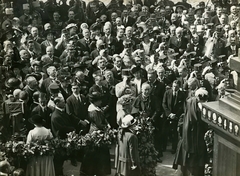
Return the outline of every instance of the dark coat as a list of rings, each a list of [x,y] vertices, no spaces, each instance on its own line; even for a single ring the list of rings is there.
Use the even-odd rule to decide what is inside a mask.
[[[169,43],[168,44],[170,48],[174,49],[174,51],[179,53],[179,51],[181,55],[183,52],[184,51],[180,52],[179,50],[181,49],[185,51],[186,47],[187,49],[188,40],[186,38],[182,37],[180,42],[178,41],[176,36],[174,36],[169,39]]]
[[[78,42],[79,47],[80,45],[81,51],[85,52],[86,51],[90,54],[91,53],[91,49],[90,46],[91,40],[90,40],[87,42],[83,37],[82,40],[81,38]]]
[[[216,26],[220,24],[220,23],[219,19],[217,15],[213,16],[211,19],[211,23],[212,23]]]
[[[122,53],[122,52],[124,48],[123,41],[121,38],[120,40],[116,39],[115,44],[117,45],[114,45],[118,47],[115,47],[115,54],[119,54]]]
[[[132,17],[130,16],[128,16],[126,21],[125,22],[123,16],[122,19],[123,23],[122,23],[125,27],[129,26],[133,26],[136,20]]]
[[[75,118],[83,120],[87,119],[87,103],[86,98],[82,95],[80,95],[81,99],[81,102],[77,100],[75,96],[73,95],[71,95],[71,96],[67,98],[66,103],[66,110],[67,114],[71,115]]]
[[[226,54],[226,58],[224,59],[229,59],[227,58],[231,55],[235,55],[238,56],[238,50],[240,47],[239,45],[236,45],[236,51],[234,51],[232,50],[230,45],[226,47],[224,48],[226,49],[224,49],[226,53],[225,56]]]
[[[67,133],[74,131],[75,129],[73,124],[74,124],[73,120],[72,122],[70,116],[65,112],[63,112],[57,109],[56,108],[52,114],[51,119],[51,124],[53,135],[56,137],[60,137],[58,138],[65,139],[67,137]]]
[[[182,114],[184,112],[183,107],[184,109],[185,95],[182,91],[179,90],[177,94],[177,97],[175,98],[175,102],[173,102],[173,91],[174,90],[170,89],[166,91],[163,98],[163,102],[162,105],[165,112],[165,116],[167,117],[172,113],[176,114],[176,117],[179,118]]]
[[[32,110],[31,115],[32,116],[36,114],[40,115],[45,121],[44,126],[49,129],[51,129],[51,116],[52,110],[48,107],[45,108],[47,109],[43,111],[42,107],[39,105],[37,106]]]
[[[174,166],[179,165],[190,167],[204,167],[204,166],[206,162],[206,155],[207,157],[206,150],[206,146],[204,138],[205,133],[207,129],[207,124],[204,123],[201,119],[201,111],[198,107],[197,102],[198,104],[196,97],[191,97],[193,98],[188,99],[186,105],[185,115],[183,121],[183,128],[182,139],[180,140],[178,148],[174,162]]]

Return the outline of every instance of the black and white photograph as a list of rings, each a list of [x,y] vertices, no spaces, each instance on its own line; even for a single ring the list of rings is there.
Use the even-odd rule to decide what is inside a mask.
[[[240,176],[239,159],[230,156],[237,156],[240,150],[239,126],[240,122],[240,53],[240,0],[40,0],[0,0],[0,176],[231,176]]]

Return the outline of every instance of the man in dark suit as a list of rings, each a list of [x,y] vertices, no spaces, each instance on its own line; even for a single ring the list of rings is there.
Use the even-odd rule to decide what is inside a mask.
[[[217,7],[216,11],[216,15],[211,18],[211,23],[212,23],[216,26],[220,24],[220,20],[219,19],[221,15],[222,11],[222,7],[218,6],[220,7]]]
[[[90,44],[92,42],[90,38],[90,31],[88,29],[84,29],[82,32],[83,36],[83,38],[78,41],[78,43],[80,47],[82,52],[85,53],[83,52],[88,52],[89,54],[91,53]]]
[[[23,90],[28,93],[29,97],[29,99],[27,103],[27,105],[30,107],[31,106],[33,102],[33,98],[32,98],[35,91],[37,91],[38,87],[38,82],[36,78],[35,79],[34,75],[27,75],[26,80],[27,85],[25,86]]]
[[[123,51],[124,47],[123,42],[124,33],[124,29],[122,28],[118,28],[117,31],[116,41],[115,42],[117,47],[115,47],[115,54],[119,54]]]
[[[240,47],[240,46],[236,44],[236,39],[231,37],[230,41],[230,45],[229,45],[224,49],[226,53],[225,56],[226,54],[226,58],[227,60],[230,55],[238,56],[238,50]]]
[[[115,54],[115,46],[117,46],[116,43],[116,39],[115,37],[111,35],[112,28],[110,26],[106,26],[106,24],[103,28],[104,32],[105,35],[103,36],[102,37],[103,42],[105,43],[108,49],[108,53],[111,55]]]
[[[173,49],[176,50],[174,51],[180,53],[180,55],[184,53],[183,52],[186,50],[188,42],[188,40],[187,39],[183,37],[183,29],[181,27],[177,27],[179,28],[176,28],[176,35],[171,37],[169,40],[168,46]]]
[[[47,69],[47,73],[49,76],[48,78],[44,79],[41,85],[40,86],[40,91],[44,93],[47,93],[48,98],[50,96],[50,92],[49,88],[48,88],[50,84],[56,81],[57,77],[57,71],[55,67],[53,66],[49,66]]]
[[[98,93],[102,94],[102,107],[105,107],[105,110],[106,112],[109,107],[109,103],[110,93],[108,88],[104,85],[103,76],[101,75],[96,75],[94,78],[95,83],[89,90],[89,94],[91,94],[93,92],[100,92]]]
[[[191,42],[188,46],[186,50],[186,52],[196,52],[196,56],[198,57],[202,57],[203,55],[203,45],[200,44],[199,36],[197,34],[193,34],[191,41]]]
[[[44,126],[49,129],[51,129],[51,116],[52,110],[48,107],[47,106],[47,101],[46,94],[44,93],[40,93],[38,98],[39,104],[32,110],[31,115],[32,116],[36,114],[37,114],[44,118],[45,122]]]
[[[70,117],[65,111],[65,101],[63,98],[57,97],[54,100],[55,105],[56,105],[54,112],[52,113],[51,120],[51,125],[53,134],[55,137],[59,137],[60,139],[64,139],[67,137],[67,133],[74,131],[77,128],[75,128],[78,124],[78,122],[74,120],[76,119]],[[63,164],[65,160],[66,159],[61,156],[56,155],[54,158],[55,170],[56,175],[63,175]]]
[[[122,74],[121,76],[122,70],[122,58],[118,55],[119,56],[113,57],[114,66],[111,70],[113,74],[114,78],[120,81],[122,80]]]
[[[163,102],[162,104],[165,114],[165,126],[164,124],[166,134],[165,136],[170,138],[172,142],[172,153],[175,153],[176,151],[178,140],[178,136],[177,129],[178,121],[181,115],[183,114],[184,110],[185,94],[180,90],[179,89],[180,85],[179,81],[175,80],[172,85],[172,88],[166,91],[163,98]],[[167,138],[163,141],[166,142],[167,142]]]
[[[129,17],[129,13],[128,10],[123,10],[122,15],[122,20],[123,24],[125,27],[129,26],[133,26],[135,22],[135,19],[130,16]]]
[[[155,112],[152,117],[154,128],[155,126],[154,139],[155,147],[156,149],[159,153],[158,160],[161,161],[160,158],[162,155],[162,147],[163,135],[162,131],[163,125],[163,112],[162,103],[163,97],[165,90],[165,86],[163,82],[158,81],[156,71],[152,69],[149,69],[147,75],[148,79],[147,83],[151,86],[150,95],[150,99],[154,102],[151,104],[155,105],[151,109]]]
[[[85,119],[87,119],[87,103],[86,98],[82,95],[80,93],[80,89],[77,83],[75,82],[73,82],[71,86],[73,87],[71,89],[73,93],[70,97],[67,98],[66,103],[66,110],[67,114],[68,114],[74,118],[79,120],[80,124],[80,129],[78,129],[83,131],[83,133],[87,133],[89,129],[89,122]]]

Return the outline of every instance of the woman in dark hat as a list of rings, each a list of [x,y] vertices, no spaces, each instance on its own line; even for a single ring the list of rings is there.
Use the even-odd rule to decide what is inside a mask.
[[[111,174],[111,168],[110,155],[109,150],[107,146],[96,147],[93,151],[87,151],[87,152],[83,160],[82,165],[80,171],[81,171],[81,175],[87,176],[100,175],[106,175]],[[110,126],[107,121],[104,113],[102,109],[101,110],[102,99],[102,95],[98,92],[92,92],[89,96],[89,100],[91,103],[88,108],[88,114],[90,123],[90,128],[89,133],[91,133],[95,132],[99,130],[103,130],[109,127],[111,127]]]
[[[51,29],[47,30],[44,32],[44,37],[47,39],[45,40],[41,43],[41,46],[42,54],[45,54],[46,53],[46,49],[49,45],[50,46],[54,47],[56,44],[55,39],[54,41],[55,35],[55,34]]]
[[[34,175],[35,176],[44,176],[48,175],[55,176],[55,173],[53,160],[53,156],[41,155],[37,156],[35,156],[30,159],[27,166],[26,172],[26,176],[30,176]],[[42,117],[40,115],[36,114],[29,119],[29,122],[33,124],[35,126],[34,129],[30,130],[28,134],[26,143],[29,144],[33,143],[34,142],[41,142],[52,139],[53,137],[52,133],[51,133],[50,129],[45,129],[47,128],[43,127],[44,121]]]

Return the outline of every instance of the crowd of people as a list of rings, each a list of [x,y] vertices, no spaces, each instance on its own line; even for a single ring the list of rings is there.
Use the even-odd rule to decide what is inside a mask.
[[[117,167],[117,173],[122,176],[128,176],[139,175],[140,169],[137,148],[137,139],[133,132],[137,130],[135,118],[140,115],[151,120],[154,127],[154,142],[155,148],[158,152],[158,162],[161,162],[161,158],[169,143],[171,144],[171,153],[176,155],[174,162],[174,169],[180,164],[183,175],[204,175],[204,168],[206,152],[204,137],[207,127],[201,120],[201,103],[207,101],[214,101],[227,96],[229,88],[235,88],[237,80],[237,73],[229,68],[229,60],[233,57],[238,56],[240,29],[239,21],[240,13],[240,8],[237,1],[224,1],[200,2],[194,7],[185,0],[175,3],[170,0],[130,0],[125,4],[120,0],[111,0],[107,6],[99,0],[92,0],[87,4],[81,0],[71,0],[68,5],[65,0],[58,2],[51,0],[45,2],[33,1],[24,1],[2,2],[1,7],[1,28],[0,61],[1,93],[3,101],[4,116],[1,120],[1,141],[7,140],[14,132],[20,132],[24,128],[27,133],[27,143],[36,140],[50,139],[54,137],[66,138],[68,132],[75,131],[83,135],[107,128],[122,129],[118,144],[119,161]],[[109,148],[102,148],[94,153],[82,155],[82,160],[81,175],[105,175],[111,173]],[[26,171],[26,175],[63,175],[63,163],[65,159],[56,156],[38,159],[29,162]],[[73,155],[70,159],[75,166],[76,161]]]

